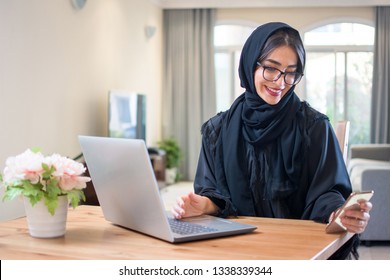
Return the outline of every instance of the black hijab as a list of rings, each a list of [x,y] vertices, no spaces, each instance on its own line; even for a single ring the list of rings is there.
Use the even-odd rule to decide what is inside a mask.
[[[233,204],[243,207],[240,212],[248,213],[253,212],[261,216],[285,216],[285,210],[282,204],[271,202],[282,200],[297,189],[304,155],[303,150],[304,131],[299,110],[302,104],[294,91],[294,85],[276,105],[268,105],[256,92],[254,81],[254,74],[257,62],[267,40],[272,34],[281,29],[288,29],[300,36],[296,30],[284,23],[268,23],[257,28],[247,40],[243,48],[240,60],[239,69],[241,85],[246,90],[231,106],[227,118],[222,127],[221,136],[222,145],[218,145],[217,158],[220,158],[221,168],[224,172],[224,181],[232,199]],[[249,192],[253,198],[253,205],[242,205],[239,199],[245,200],[242,196],[247,196]],[[243,191],[249,187],[248,192]]]

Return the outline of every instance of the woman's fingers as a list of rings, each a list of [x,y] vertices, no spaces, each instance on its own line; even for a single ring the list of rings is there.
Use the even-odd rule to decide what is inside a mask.
[[[190,202],[189,194],[178,197],[176,200],[176,202],[173,206],[171,210],[171,211],[173,215],[176,219],[180,219],[186,216],[186,212],[188,207],[188,205]]]
[[[370,216],[369,212],[372,208],[372,204],[371,203],[364,200],[360,200],[362,201],[359,201],[359,207],[357,208],[351,208],[347,210],[341,219],[341,220],[343,224],[348,230],[348,231],[356,233],[362,233],[365,229],[367,225],[370,218]]]

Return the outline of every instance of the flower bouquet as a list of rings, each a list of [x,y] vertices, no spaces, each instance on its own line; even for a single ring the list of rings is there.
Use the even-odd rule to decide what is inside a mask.
[[[90,177],[82,176],[86,169],[84,165],[73,160],[56,154],[49,156],[45,156],[38,150],[32,150],[28,149],[23,153],[7,159],[2,177],[0,174],[0,181],[5,188],[3,200],[11,200],[17,197],[23,196],[28,199],[32,206],[43,200],[48,211],[53,216],[57,208],[59,197],[66,196],[72,207],[75,208],[79,203],[82,198],[84,202],[86,198],[82,189],[86,187],[86,183],[90,181]]]

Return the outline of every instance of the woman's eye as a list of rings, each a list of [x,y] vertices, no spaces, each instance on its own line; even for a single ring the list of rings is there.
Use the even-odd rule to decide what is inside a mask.
[[[277,69],[272,67],[268,67],[267,70],[272,73],[275,72],[279,71]]]

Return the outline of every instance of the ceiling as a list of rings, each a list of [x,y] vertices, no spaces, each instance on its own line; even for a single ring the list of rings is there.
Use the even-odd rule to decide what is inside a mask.
[[[262,7],[266,8],[279,7],[345,7],[352,6],[356,7],[373,6],[390,6],[390,0],[297,0],[293,1],[289,0],[279,0],[275,1],[269,0],[149,0],[165,9],[195,8],[247,8]]]

